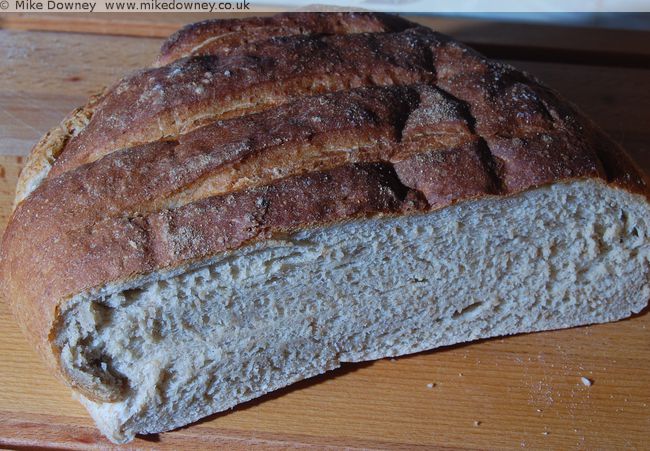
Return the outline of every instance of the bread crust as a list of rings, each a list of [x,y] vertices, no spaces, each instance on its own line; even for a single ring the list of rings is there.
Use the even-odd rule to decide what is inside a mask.
[[[418,26],[398,16],[378,13],[286,13],[268,17],[252,17],[244,19],[221,20],[215,19],[190,24],[170,36],[163,44],[155,65],[163,66],[183,57],[212,54],[227,54],[246,45],[276,37],[296,35],[321,34],[344,34],[368,32],[395,32]]]
[[[43,355],[59,372],[58,351],[52,342],[60,312],[74,295],[96,292],[109,284],[123,286],[153,272],[166,273],[257,241],[276,239],[301,229],[376,216],[415,214],[486,196],[506,196],[546,184],[581,178],[598,179],[615,187],[647,195],[647,183],[622,150],[565,101],[524,73],[487,59],[447,37],[420,28],[403,32],[329,37],[302,36],[264,42],[222,59],[214,56],[190,58],[163,68],[143,71],[111,89],[106,96],[83,111],[96,111],[84,130],[68,142],[45,181],[16,207],[2,240],[2,287],[20,321]],[[249,93],[265,75],[260,60],[276,62],[274,75],[284,82],[265,80],[266,91],[282,93],[261,112],[227,119],[227,108],[186,129],[172,126],[174,114],[189,109],[194,116],[207,108],[208,100]],[[198,98],[181,89],[172,92],[163,109],[144,110],[151,104],[138,105],[137,98],[151,96],[177,67],[192,68],[182,75],[186,87],[201,81],[206,69],[234,73],[241,62],[252,62],[246,74],[226,81],[215,78],[210,86],[213,97]],[[343,67],[350,76],[342,91],[311,97],[300,97],[311,90],[287,93],[289,71],[306,84],[335,73]],[[324,49],[329,59],[315,68],[286,59],[283,52],[295,47]],[[55,133],[37,148],[60,149],[65,140]],[[91,387],[76,387],[92,399],[112,400]],[[366,70],[380,78],[354,79]],[[37,161],[43,152],[56,158],[56,150],[38,150]],[[406,85],[350,89],[357,85],[394,85]],[[145,134],[152,123],[160,133]],[[391,72],[390,83],[379,75]],[[64,375],[65,381],[75,387],[75,381]],[[312,57],[302,50],[298,58]]]
[[[78,166],[91,162],[115,150],[161,139],[173,139],[206,121],[228,118],[274,107],[303,96],[348,89],[361,86],[404,84],[433,81],[434,77],[430,63],[430,42],[436,38],[434,34],[421,27],[401,33],[358,34],[320,37],[294,36],[263,42],[224,57],[211,55],[179,60],[165,67],[143,70],[121,81],[108,92],[85,129],[69,142],[52,169],[54,176]]]
[[[343,34],[369,32],[395,32],[418,26],[395,15],[376,13],[287,13],[269,17],[254,17],[228,20],[214,19],[190,24],[169,37],[163,44],[154,66],[161,66],[191,55],[226,55],[233,51],[241,51],[244,46],[252,47],[257,43],[277,36]],[[18,181],[14,206],[28,195],[48,174],[54,163],[67,145],[69,140],[79,134],[89,122],[107,90],[103,91],[91,97],[87,104],[74,110],[58,125],[49,131],[32,150]]]
[[[33,148],[19,176],[16,189],[16,193],[13,208],[33,191],[47,176],[53,164],[61,153],[70,139],[81,131],[89,122],[97,105],[102,97],[103,91],[92,96],[84,106],[77,108],[67,115],[65,119],[46,133]]]

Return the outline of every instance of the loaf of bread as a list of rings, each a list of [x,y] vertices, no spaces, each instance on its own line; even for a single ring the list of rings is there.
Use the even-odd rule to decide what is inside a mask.
[[[36,145],[21,176],[14,211],[2,241],[2,291],[29,338],[86,407],[104,434],[115,443],[128,442],[136,435],[170,430],[346,363],[396,356],[481,338],[613,321],[643,310],[650,295],[650,211],[646,181],[623,151],[571,105],[527,74],[487,58],[448,37],[393,16],[369,14],[302,14],[239,20],[214,20],[191,25],[169,38],[154,65],[126,77],[72,113]]]

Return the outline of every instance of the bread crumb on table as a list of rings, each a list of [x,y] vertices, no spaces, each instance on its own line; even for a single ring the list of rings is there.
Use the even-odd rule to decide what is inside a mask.
[[[588,387],[590,387],[593,383],[594,382],[590,379],[586,377],[582,376],[581,379],[582,384]]]
[[[437,384],[435,383],[429,383],[426,385],[428,389],[430,389],[434,388]]]

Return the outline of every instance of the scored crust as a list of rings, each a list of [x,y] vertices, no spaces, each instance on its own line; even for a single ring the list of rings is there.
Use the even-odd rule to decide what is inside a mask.
[[[246,45],[252,46],[271,37],[318,34],[322,35],[355,33],[401,31],[418,25],[394,15],[371,13],[349,13],[343,14],[321,13],[287,13],[269,17],[253,17],[245,19],[221,20],[208,20],[188,25],[168,38],[163,44],[154,66],[161,66],[191,55],[223,55],[237,50]],[[105,91],[91,97],[85,106],[75,109],[58,125],[50,130],[33,148],[18,181],[14,206],[34,190],[48,174],[53,164],[71,139],[79,134],[91,120],[97,106],[103,98]],[[230,114],[242,114],[254,108]]]
[[[171,139],[205,122],[232,117],[273,107],[299,97],[369,85],[407,84],[434,80],[428,58],[433,33],[419,28],[399,33],[358,34],[317,37],[293,36],[260,43],[239,53],[234,51],[226,57],[211,55],[179,60],[165,67],[145,70],[125,79],[109,92],[86,128],[67,144],[66,149],[52,169],[52,174],[58,174],[102,157],[113,150],[162,139]]]
[[[92,96],[85,105],[74,110],[59,124],[46,133],[33,148],[18,178],[13,208],[33,191],[48,175],[52,166],[71,138],[77,135],[89,122],[97,105],[102,98],[103,92]]]
[[[417,25],[394,15],[375,13],[286,13],[268,17],[256,17],[226,20],[213,19],[191,24],[176,32],[166,40],[156,61],[157,66],[166,65],[178,59],[192,55],[224,54],[252,43],[283,36],[310,34],[344,34],[368,32],[378,32],[401,31]]]
[[[44,356],[56,367],[58,351],[51,344],[60,310],[74,296],[96,292],[107,286],[123,287],[152,272],[164,274],[258,240],[277,238],[301,229],[371,216],[413,214],[484,196],[505,196],[548,183],[579,178],[594,178],[634,192],[647,194],[646,182],[624,153],[564,100],[515,68],[491,61],[447,37],[420,27],[396,33],[285,37],[246,45],[243,50],[233,49],[228,56],[211,55],[186,58],[159,69],[146,69],[117,84],[83,111],[95,112],[79,134],[62,127],[64,138],[46,138],[49,159],[60,155],[46,179],[25,199],[17,205],[2,242],[3,290]],[[252,92],[274,101],[242,109],[236,103]],[[91,387],[76,387],[93,399],[113,400]],[[205,84],[205,70],[239,76],[224,78],[213,77]],[[169,96],[156,107],[157,85]],[[209,95],[201,98],[194,88],[200,84]],[[183,84],[167,78],[177,70]],[[220,109],[210,109],[216,99],[222,103]],[[286,55],[288,49],[299,50],[291,58]]]

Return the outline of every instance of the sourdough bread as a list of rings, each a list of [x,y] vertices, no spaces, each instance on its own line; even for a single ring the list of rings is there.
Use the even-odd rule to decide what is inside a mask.
[[[207,21],[184,28],[164,44],[155,66],[127,76],[65,119],[36,146],[18,185],[15,210],[2,240],[2,288],[20,323],[41,353],[89,411],[104,434],[116,443],[128,442],[136,435],[170,430],[300,380],[352,362],[399,355],[487,337],[612,321],[642,310],[650,296],[650,210],[645,179],[621,149],[572,106],[525,73],[486,58],[450,38],[392,16],[365,14],[304,14],[238,21]]]

